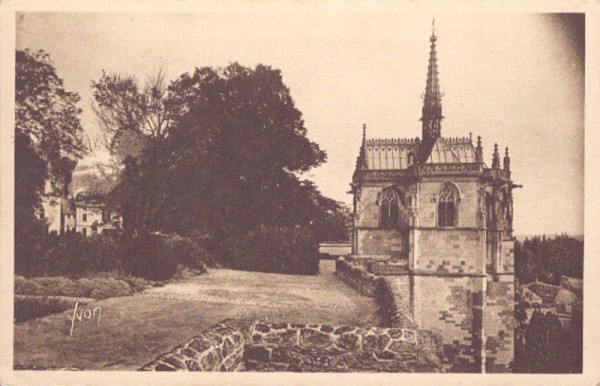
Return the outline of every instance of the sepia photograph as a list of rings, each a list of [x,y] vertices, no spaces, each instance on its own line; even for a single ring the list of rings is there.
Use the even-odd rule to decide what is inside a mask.
[[[230,2],[218,6],[157,10],[150,7],[35,10],[3,7],[3,20],[11,18],[13,37],[3,36],[2,84],[12,83],[2,99],[2,194],[3,219],[3,296],[12,307],[9,344],[11,376],[73,376],[92,371],[99,383],[107,373],[144,375],[150,384],[154,372],[251,372],[258,385],[263,373],[382,373],[394,384],[392,373],[459,374],[583,374],[586,345],[584,307],[591,256],[585,256],[584,195],[588,170],[586,163],[586,32],[591,22],[585,10],[562,12],[485,12],[417,10],[391,3],[381,10],[361,2]]]

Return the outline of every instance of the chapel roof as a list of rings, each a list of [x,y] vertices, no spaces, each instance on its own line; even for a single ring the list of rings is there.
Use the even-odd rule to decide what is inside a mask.
[[[418,154],[420,143],[413,139],[392,138],[394,139],[370,139],[365,141],[365,156],[367,169],[372,170],[402,170],[408,168],[408,157],[409,153]],[[461,138],[448,138],[438,137],[429,149],[422,149],[429,152],[425,163],[471,163],[475,162],[475,150],[471,140],[467,137]]]
[[[401,170],[408,168],[408,154],[411,152],[416,153],[418,145],[415,139],[406,139],[394,138],[392,139],[370,139],[366,141],[365,148],[365,153],[367,169],[374,170]]]
[[[471,163],[475,162],[475,150],[471,141],[469,138],[448,138],[438,137],[435,141],[426,159],[426,163]]]

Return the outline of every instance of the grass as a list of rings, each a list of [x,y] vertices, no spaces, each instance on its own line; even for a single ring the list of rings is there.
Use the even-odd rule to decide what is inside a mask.
[[[95,319],[75,321],[73,336],[69,336],[71,323],[67,316],[73,313],[72,308],[62,313],[21,323],[15,325],[14,356],[15,365],[29,366],[34,365],[49,368],[76,368],[90,370],[136,370],[144,364],[225,318],[263,319],[303,323],[315,322],[365,326],[378,324],[374,300],[357,293],[332,275],[334,261],[322,261],[322,273],[318,276],[305,276],[270,274],[217,269],[205,274],[158,288],[153,288],[140,295],[107,299],[84,305],[83,309],[103,308],[99,325]]]

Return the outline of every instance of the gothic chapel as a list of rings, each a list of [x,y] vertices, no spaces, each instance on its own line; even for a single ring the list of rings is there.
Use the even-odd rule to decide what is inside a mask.
[[[422,138],[367,139],[364,125],[362,143],[351,185],[354,204],[352,238],[352,253],[356,258],[370,259],[369,268],[372,272],[393,277],[414,320],[420,328],[438,332],[443,340],[445,369],[455,372],[508,372],[514,357],[514,239],[512,235],[512,189],[518,186],[511,181],[510,160],[507,147],[501,164],[498,144],[494,145],[491,166],[484,162],[481,136],[474,145],[471,137],[450,138],[442,136],[442,95],[438,75],[435,31],[430,38],[430,55],[421,118]],[[386,258],[388,264],[378,264]]]

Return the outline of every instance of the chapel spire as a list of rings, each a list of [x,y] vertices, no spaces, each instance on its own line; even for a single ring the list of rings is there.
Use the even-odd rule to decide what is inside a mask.
[[[423,140],[426,144],[431,142],[441,135],[441,120],[443,119],[442,112],[441,98],[443,95],[440,91],[438,75],[436,51],[436,38],[434,26],[435,20],[433,18],[432,27],[432,34],[430,38],[431,45],[425,93],[423,95],[423,105],[421,121],[422,121],[422,132]]]
[[[356,169],[365,169],[367,168],[366,155],[366,124],[363,124],[363,128],[362,139],[359,155],[357,159],[357,162]]]

